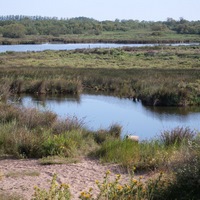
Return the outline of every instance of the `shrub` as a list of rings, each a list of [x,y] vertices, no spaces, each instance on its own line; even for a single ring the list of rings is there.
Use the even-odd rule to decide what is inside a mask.
[[[24,125],[26,127],[30,129],[33,129],[39,127],[47,127],[51,126],[54,121],[56,120],[57,116],[57,115],[49,111],[43,112],[36,110],[38,109],[30,108],[21,108],[21,110],[19,110],[20,114],[18,117],[18,122],[20,125]]]
[[[55,134],[60,134],[68,131],[75,130],[83,128],[84,123],[83,122],[83,121],[74,116],[73,117],[69,117],[64,120],[60,120],[55,122],[52,126],[52,132]]]
[[[112,139],[120,139],[121,134],[122,130],[122,127],[121,126],[117,124],[113,124],[113,126],[112,124],[108,130],[101,129],[99,130],[95,133],[94,132],[94,137],[95,141],[99,144],[101,144],[107,140]]]
[[[192,142],[190,140],[187,148],[184,148],[175,159],[176,159],[174,163],[172,163],[170,170],[173,174],[173,179],[170,180],[170,184],[167,185],[167,187],[163,188],[163,192],[159,199],[163,200],[168,199],[178,199],[182,200],[193,199],[200,199],[200,194],[199,190],[200,184],[199,179],[200,181],[200,147],[199,142],[200,141],[196,140]]]
[[[166,146],[175,145],[179,145],[183,142],[187,142],[188,140],[192,140],[194,137],[196,133],[189,128],[178,127],[170,131],[165,131],[161,133],[160,138],[161,142]]]
[[[108,199],[111,200],[124,200],[135,199],[139,200],[146,199],[159,199],[160,194],[162,194],[162,186],[165,182],[166,183],[164,178],[163,177],[162,173],[156,178],[152,180],[151,179],[146,182],[144,182],[142,175],[138,180],[133,178],[131,178],[130,182],[126,184],[121,184],[120,181],[121,176],[120,174],[116,175],[116,177],[114,181],[110,181],[109,177],[110,171],[107,171],[103,181],[101,184],[97,179],[96,183],[100,191],[97,197],[93,197],[92,191],[92,187],[89,191],[82,191],[79,198],[83,200],[89,199],[90,200]]]
[[[76,141],[73,140],[69,137],[67,132],[64,133],[59,135],[48,135],[50,136],[46,139],[42,145],[42,149],[44,157],[45,156],[49,156],[58,155],[66,157],[72,157],[76,155],[76,149],[77,151],[76,145]]]
[[[7,101],[10,95],[10,87],[8,83],[2,83],[4,84],[0,84],[0,101]]]
[[[12,121],[17,119],[20,114],[19,109],[13,106],[6,104],[0,104],[0,123],[5,123],[12,122]]]
[[[31,131],[21,127],[17,127],[16,123],[14,121],[13,123],[5,124],[6,125],[1,125],[0,136],[0,150],[1,150],[3,154],[7,154],[19,157],[37,158],[42,156],[41,154],[41,150],[42,144],[46,137],[42,134],[38,134],[33,131]]]
[[[114,124],[110,126],[109,131],[110,135],[116,137],[116,138],[120,138],[122,130],[122,126],[121,126],[118,124]]]
[[[153,170],[164,167],[165,166],[170,156],[169,152],[164,148],[165,147],[158,142],[160,141],[144,141],[139,143],[129,140],[112,139],[108,139],[101,145],[100,149],[96,151],[95,156],[99,158],[104,162],[120,163],[118,164],[120,164],[129,170],[130,170],[135,166],[138,171],[145,170]]]

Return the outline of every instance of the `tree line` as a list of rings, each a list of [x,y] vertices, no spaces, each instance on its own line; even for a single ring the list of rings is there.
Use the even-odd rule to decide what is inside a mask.
[[[117,19],[113,21],[107,20],[103,21],[99,21],[91,18],[81,17],[67,19],[63,18],[59,19],[56,17],[29,16],[17,15],[9,15],[7,16],[0,16],[0,33],[3,37],[14,38],[20,38],[26,35],[50,35],[57,36],[69,34],[79,34],[98,35],[106,31],[127,31],[140,29],[144,29],[151,30],[155,35],[159,35],[160,32],[168,31],[172,30],[179,34],[200,34],[200,21],[190,21],[180,18],[180,20],[176,20],[169,18],[165,21],[156,21],[158,22],[150,21],[128,20],[119,20]]]

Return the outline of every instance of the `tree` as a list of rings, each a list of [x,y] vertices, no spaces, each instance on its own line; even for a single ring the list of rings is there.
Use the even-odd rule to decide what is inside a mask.
[[[26,30],[24,26],[25,25],[19,24],[9,24],[11,25],[4,26],[3,33],[3,37],[14,38],[20,38],[25,36]]]

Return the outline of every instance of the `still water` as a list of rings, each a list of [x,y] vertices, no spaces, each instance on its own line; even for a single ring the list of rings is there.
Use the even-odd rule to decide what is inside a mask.
[[[130,47],[136,47],[153,46],[157,46],[160,44],[124,44],[106,43],[87,43],[69,44],[52,44],[46,43],[48,44],[44,44],[18,45],[0,45],[0,53],[8,51],[22,52],[33,51],[55,50],[72,50],[76,49],[93,48],[111,48]],[[199,45],[199,43],[177,43],[175,44],[164,44],[167,45],[176,46],[183,45],[187,46],[188,45]]]
[[[185,108],[169,107],[147,107],[143,106],[141,102],[134,102],[129,99],[115,97],[111,96],[91,94],[83,94],[78,97],[73,96],[51,97],[37,96],[39,97],[23,96],[21,97],[20,104],[26,107],[33,107],[38,108],[42,110],[49,110],[57,114],[60,118],[64,119],[69,116],[73,117],[74,116],[78,117],[78,119],[83,120],[86,127],[92,130],[107,128],[111,125],[116,123],[120,124],[123,128],[123,136],[127,134],[133,134],[137,135],[142,139],[149,139],[159,135],[161,131],[165,130],[169,130],[179,126],[180,127],[189,127],[193,130],[194,129],[200,130],[200,107],[189,107]]]

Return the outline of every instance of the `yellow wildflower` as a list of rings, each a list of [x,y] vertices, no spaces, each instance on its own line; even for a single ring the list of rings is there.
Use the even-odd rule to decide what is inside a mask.
[[[117,189],[121,191],[123,188],[123,186],[119,185],[118,184]]]
[[[141,191],[144,193],[147,191],[144,189]]]
[[[126,184],[125,185],[126,189],[130,189],[131,188],[130,185]]]
[[[92,195],[90,193],[86,192],[82,191],[84,192],[81,192],[81,197],[83,197],[87,199],[89,199]]]
[[[81,196],[84,196],[85,194],[85,192],[83,190],[81,193]]]
[[[122,178],[121,177],[121,174],[117,174],[116,177],[118,179]]]
[[[106,173],[106,175],[109,175],[111,173],[110,170],[107,170]]]
[[[62,183],[60,186],[60,188],[68,189],[70,186],[68,184]]]
[[[135,184],[137,184],[138,181],[136,179],[132,179],[132,182]]]

